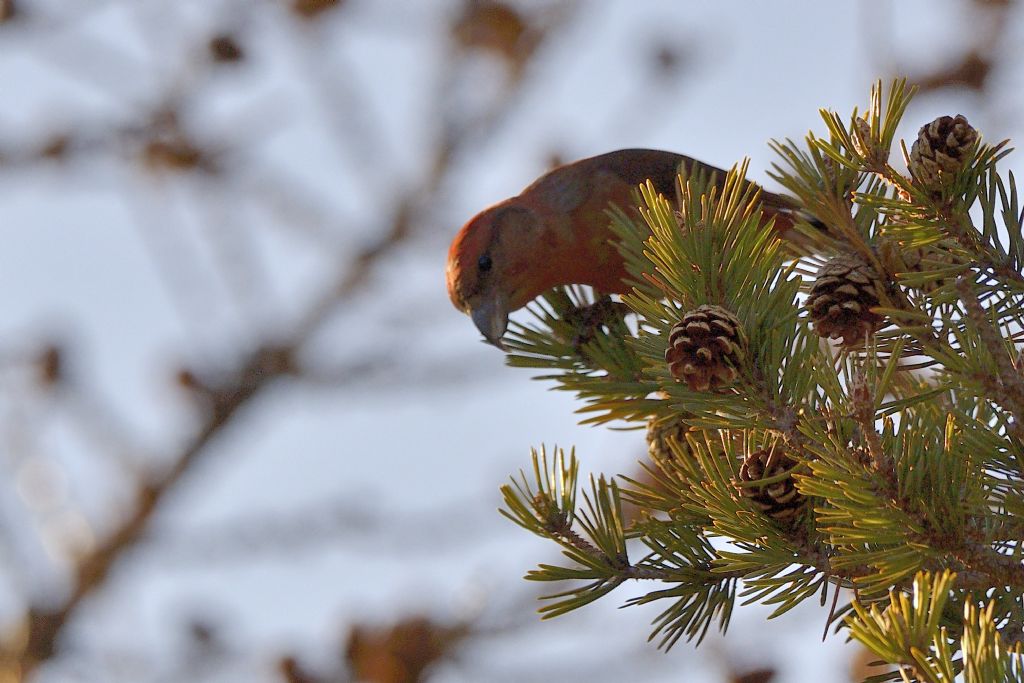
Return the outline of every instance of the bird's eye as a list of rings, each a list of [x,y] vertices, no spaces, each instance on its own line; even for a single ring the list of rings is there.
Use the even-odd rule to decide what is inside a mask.
[[[478,270],[481,272],[486,272],[491,269],[493,264],[490,256],[486,254],[481,256],[478,260]]]

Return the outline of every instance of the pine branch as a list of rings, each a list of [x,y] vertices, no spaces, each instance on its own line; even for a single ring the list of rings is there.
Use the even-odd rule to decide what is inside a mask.
[[[614,420],[638,420],[658,412],[660,402],[650,396],[658,387],[643,375],[644,362],[629,345],[633,335],[625,321],[626,307],[606,296],[596,300],[591,292],[578,287],[553,289],[527,308],[536,320],[533,324],[521,325],[513,321],[504,341],[510,352],[506,359],[509,366],[541,369],[552,372],[536,378],[556,380],[560,389],[574,392],[586,404],[579,412],[594,413],[583,423],[598,424]]]
[[[1024,418],[1024,380],[1015,367],[1004,340],[992,324],[990,317],[986,314],[968,280],[960,276],[956,281],[956,288],[965,306],[968,319],[972,324],[990,356],[994,361],[997,373],[998,383],[994,388],[998,390],[992,397],[996,402],[1005,407],[1012,413],[1015,424],[1020,424]]]
[[[933,683],[951,683],[956,675],[945,627],[940,627],[945,606],[954,577],[949,572],[933,577],[921,572],[914,579],[912,600],[904,593],[891,593],[889,607],[884,611],[876,604],[866,608],[854,601],[855,616],[848,618],[850,634],[884,660],[895,663],[912,672],[916,679]]]
[[[856,375],[851,391],[851,398],[854,420],[858,424],[874,469],[888,481],[889,485],[895,488],[895,473],[893,464],[881,441],[881,437],[876,428],[876,410],[874,398],[866,376],[863,371]]]
[[[774,606],[774,617],[836,585],[855,589],[858,597],[841,623],[886,660],[902,665],[904,679],[950,682],[961,670],[972,680],[1020,670],[997,635],[1024,623],[1024,489],[1024,381],[1019,376],[1024,338],[1024,221],[1015,186],[1007,187],[995,170],[1004,145],[984,146],[962,118],[941,117],[923,128],[909,157],[910,175],[896,172],[888,157],[913,90],[896,81],[884,99],[877,83],[867,112],[848,121],[823,110],[829,138],[808,135],[805,150],[790,141],[772,144],[781,157],[774,174],[818,220],[798,246],[783,250],[763,221],[740,165],[716,188],[704,177],[679,177],[678,205],[641,185],[642,225],[613,210],[612,220],[635,290],[621,298],[638,320],[621,338],[620,355],[589,378],[587,401],[631,422],[650,421],[648,480],[629,480],[624,491],[600,478],[593,481],[578,534],[567,516],[544,519],[544,509],[564,511],[563,505],[520,506],[516,521],[558,542],[579,567],[542,567],[530,578],[590,581],[557,596],[548,613],[561,613],[596,599],[631,577],[675,584],[630,602],[673,601],[656,622],[655,633],[667,647],[683,635],[700,640],[715,617],[724,629],[736,597]],[[594,371],[596,355],[566,342],[583,303],[545,312],[546,339],[533,337],[533,351],[548,345],[544,362],[570,377]],[[615,521],[620,494],[638,507],[638,520],[625,535]],[[705,363],[720,359],[730,371],[694,379],[698,347]],[[804,247],[837,254],[826,271],[819,256],[787,262]],[[626,538],[646,544],[648,556],[631,563],[625,552]],[[835,352],[817,337],[852,329]],[[704,327],[717,330],[716,345],[700,346]],[[798,296],[802,287],[814,301],[801,317]],[[801,277],[815,277],[825,284],[808,289]],[[989,605],[981,609],[970,595],[985,595]],[[629,367],[621,383],[607,378]]]
[[[851,635],[885,660],[899,664],[919,680],[950,683],[961,669],[968,683],[989,683],[1017,681],[1022,672],[1024,652],[1019,642],[1008,647],[1004,644],[995,623],[991,602],[982,610],[970,600],[965,602],[963,621],[956,630],[963,631],[958,643],[946,625],[946,601],[955,577],[947,572],[936,575],[921,573],[915,577],[911,596],[892,592],[888,608],[883,611],[876,604],[867,609],[854,602],[855,614],[848,619]],[[953,655],[959,648],[963,654],[962,660],[954,660]]]

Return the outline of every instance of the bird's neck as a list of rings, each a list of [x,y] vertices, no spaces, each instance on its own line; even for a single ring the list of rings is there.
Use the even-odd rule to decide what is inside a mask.
[[[543,291],[559,285],[580,284],[589,285],[604,293],[622,293],[628,290],[623,281],[627,276],[623,260],[615,245],[614,236],[608,225],[609,220],[602,210],[599,215],[585,217],[560,215],[550,218],[557,223],[556,229],[544,231],[544,239],[537,252],[545,264],[543,276],[537,282]]]

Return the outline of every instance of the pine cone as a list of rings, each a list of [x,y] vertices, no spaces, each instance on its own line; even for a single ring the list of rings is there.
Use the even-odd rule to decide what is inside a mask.
[[[656,464],[674,459],[674,452],[671,446],[672,442],[682,445],[686,444],[685,435],[692,429],[679,419],[660,420],[653,419],[648,422],[646,435],[649,455]]]
[[[801,510],[806,502],[806,498],[796,489],[792,476],[789,476],[780,481],[762,486],[736,486],[740,496],[750,499],[763,512],[777,521],[786,522],[793,520]],[[737,484],[755,482],[774,477],[794,467],[796,463],[779,450],[762,449],[748,455],[741,466]]]
[[[870,165],[878,167],[883,166],[888,162],[889,151],[885,149],[872,137],[870,124],[865,118],[853,118],[851,136],[855,151],[864,158]]]
[[[949,185],[966,162],[966,154],[978,139],[978,133],[961,114],[955,117],[943,116],[920,128],[917,140],[913,144],[910,154],[909,167],[913,175],[924,187],[934,190],[940,190],[945,186]]]
[[[880,304],[877,292],[882,286],[881,279],[875,270],[860,257],[851,253],[837,255],[821,267],[806,303],[817,335],[834,339],[843,337],[843,345],[855,345],[861,343],[866,335],[874,332],[882,326],[884,317],[869,310]]]
[[[681,321],[672,328],[669,337],[669,345],[665,353],[665,359],[674,378],[687,384],[693,391],[706,391],[728,385],[735,381],[738,375],[737,369],[745,355],[747,342],[739,320],[729,311],[717,305],[703,305],[684,314]]]
[[[608,296],[601,296],[593,304],[578,306],[571,306],[563,313],[562,320],[572,327],[573,335],[569,340],[577,351],[581,350],[583,346],[595,340],[601,333],[625,335],[626,329],[623,320],[625,315],[629,313],[629,308],[624,304],[614,301]]]
[[[941,268],[948,265],[954,265],[956,261],[953,255],[948,252],[933,250],[927,252],[923,249],[918,248],[907,251],[904,255],[904,260],[908,269],[915,272],[919,272]],[[948,280],[944,278],[937,278],[920,287],[923,291],[929,291],[943,287]]]

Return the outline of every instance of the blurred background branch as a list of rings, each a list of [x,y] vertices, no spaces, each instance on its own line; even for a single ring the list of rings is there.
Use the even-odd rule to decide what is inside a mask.
[[[479,49],[493,52],[506,62],[509,73],[495,105],[465,118],[465,112],[444,107],[458,83],[451,80],[437,91],[438,124],[431,136],[435,145],[419,179],[392,195],[386,205],[395,207],[382,226],[358,232],[371,235],[367,246],[338,255],[336,282],[300,310],[292,326],[238,341],[244,355],[205,372],[182,371],[182,383],[195,394],[201,418],[183,448],[153,472],[141,473],[138,491],[119,522],[98,540],[91,550],[75,560],[69,594],[55,605],[31,603],[17,632],[5,644],[3,657],[10,676],[26,676],[56,653],[63,629],[85,599],[105,584],[116,560],[139,541],[161,502],[211,449],[220,432],[229,428],[243,409],[279,378],[305,375],[295,358],[328,317],[364,288],[377,264],[429,224],[427,203],[446,180],[462,148],[492,131],[518,92],[525,68],[544,34],[556,28],[554,17],[533,25],[512,8],[496,3],[471,1],[451,26],[453,49],[442,72],[457,74]],[[39,142],[1,154],[9,173],[36,162],[87,163],[98,156],[112,156],[136,165],[159,182],[158,193],[169,191],[167,174],[197,174],[205,187],[203,210],[222,220],[208,219],[207,248],[214,253],[215,273],[226,278],[239,304],[260,304],[254,295],[268,286],[253,262],[249,234],[224,222],[236,222],[240,207],[209,207],[231,195],[240,204],[246,200],[229,188],[236,166],[247,163],[246,140],[203,140],[184,123],[202,106],[203,86],[216,70],[245,61],[244,37],[220,32],[207,39],[208,53],[201,62],[189,54],[162,60],[186,69],[166,82],[171,89],[157,97],[158,107],[139,116],[74,130],[45,133]],[[326,21],[328,13],[342,10],[342,1],[296,0],[290,6],[308,40],[296,45],[315,98],[341,157],[372,171],[353,175],[357,182],[368,182],[386,172],[385,142],[367,114],[356,68],[327,69],[328,29],[313,23]],[[137,223],[170,296],[177,299],[193,294],[193,301],[178,301],[179,311],[186,320],[205,302],[189,285],[208,277],[188,255],[176,228],[157,218],[153,199],[136,205]],[[10,1],[0,15],[5,19],[22,19]],[[43,372],[50,384],[59,380],[53,366]],[[276,169],[265,174],[287,181],[287,171]],[[203,44],[202,35],[186,37],[185,45]],[[32,17],[32,23],[49,24],[47,17]],[[50,351],[50,366],[58,365],[56,351]],[[236,24],[254,20],[252,16],[234,20]],[[65,62],[68,71],[82,66]],[[248,189],[263,197],[260,187]],[[310,201],[314,207],[330,200]],[[125,197],[134,205],[140,198]],[[171,5],[163,11],[178,13]]]

